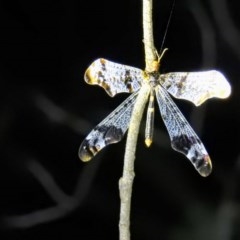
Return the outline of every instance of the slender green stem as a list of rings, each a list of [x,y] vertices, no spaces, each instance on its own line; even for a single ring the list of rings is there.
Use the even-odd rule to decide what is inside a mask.
[[[150,88],[149,84],[145,84],[144,81],[140,90],[134,106],[130,122],[127,138],[124,160],[123,175],[119,181],[120,199],[121,203],[120,210],[119,233],[119,240],[130,240],[130,217],[131,201],[133,180],[135,175],[134,170],[134,166],[136,147],[140,124],[142,117],[143,112],[150,93]],[[145,70],[150,73],[153,70],[152,65],[156,58],[155,48],[153,43],[152,22],[152,0],[143,0],[143,30],[144,36],[145,58],[146,65]]]

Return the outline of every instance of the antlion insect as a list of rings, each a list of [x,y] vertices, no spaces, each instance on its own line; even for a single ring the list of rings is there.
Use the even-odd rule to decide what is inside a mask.
[[[227,98],[231,92],[231,87],[223,74],[216,70],[197,72],[174,72],[163,74],[159,74],[160,61],[166,49],[165,49],[157,61],[153,61],[153,71],[149,72],[136,68],[116,63],[103,59],[98,59],[93,62],[86,71],[84,76],[85,80],[88,84],[101,86],[107,92],[109,96],[114,97],[117,93],[133,93],[90,132],[81,145],[79,149],[79,156],[82,161],[89,161],[101,150],[107,145],[118,142],[122,139],[128,128],[133,107],[137,97],[139,89],[144,85],[148,86],[149,103],[147,111],[147,116],[145,132],[145,142],[148,147],[151,145],[153,139],[154,117],[154,100],[156,96],[162,118],[168,131],[171,141],[171,145],[173,149],[184,154],[191,162],[199,173],[203,176],[207,176],[211,173],[212,167],[210,158],[203,144],[174,102],[170,96],[169,93],[176,98],[188,100],[198,106],[210,98],[216,97],[219,98]]]

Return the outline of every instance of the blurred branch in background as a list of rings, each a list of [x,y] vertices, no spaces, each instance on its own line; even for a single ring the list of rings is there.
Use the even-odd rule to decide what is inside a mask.
[[[230,14],[229,6],[228,5],[226,0],[210,0],[210,4],[212,9],[212,12],[218,27],[219,31],[222,36],[232,49],[234,54],[238,57],[239,61],[240,59],[240,44],[239,46],[240,40],[240,32],[235,25]]]
[[[85,135],[88,129],[91,129],[92,125],[87,121],[73,115],[66,111],[62,108],[58,106],[42,94],[38,94],[35,98],[34,100],[37,107],[39,109],[45,114],[50,121],[63,125],[67,126],[75,132],[80,134]]]
[[[189,9],[193,16],[198,26],[199,32],[200,30],[202,49],[202,67],[204,68],[208,67],[208,68],[212,66],[215,67],[216,63],[217,54],[216,51],[216,36],[214,28],[211,23],[211,21],[208,16],[202,5],[201,1],[197,0],[193,2],[189,0],[188,0],[188,4],[186,5]],[[200,136],[201,136],[202,131],[204,126],[204,121],[206,114],[207,107],[207,103],[206,103],[199,108],[191,108],[193,109],[191,115],[191,122],[193,123],[194,127]]]
[[[221,185],[221,192],[218,199],[216,203],[212,205],[207,202],[197,198],[190,201],[188,207],[184,212],[185,216],[183,219],[183,223],[178,226],[172,234],[172,238],[170,238],[174,240],[185,239],[191,239],[200,240],[204,239],[217,240],[224,240],[237,239],[234,234],[236,234],[239,224],[240,205],[236,198],[237,193],[238,195],[239,181],[239,176],[240,154],[236,161],[235,172],[229,172],[224,179],[218,179]]]
[[[95,161],[95,163],[86,165],[83,170],[78,179],[75,189],[74,193],[70,196],[63,192],[62,190],[54,180],[50,173],[37,161],[33,159],[30,159],[27,165],[27,169],[31,172],[34,177],[42,186],[48,194],[49,196],[56,204],[55,206],[18,216],[8,216],[2,219],[4,224],[8,228],[29,228],[38,225],[42,223],[46,223],[63,217],[70,213],[81,205],[84,201],[88,194],[93,182],[95,174],[98,168],[100,161]]]
[[[202,2],[198,0],[192,1],[188,0],[188,4],[186,5],[189,9],[193,16],[198,26],[198,28],[200,32],[202,48],[202,67],[204,68],[213,66],[213,68],[216,64],[216,36],[214,28],[212,25],[211,21],[203,7]]]
[[[240,225],[239,224],[240,205],[236,198],[238,191],[239,185],[240,163],[240,155],[236,158],[236,162],[235,167],[233,171],[227,174],[227,176],[223,179],[217,179],[222,182],[223,189],[222,190],[222,195],[221,193],[222,198],[219,204],[216,215],[215,221],[215,227],[213,228],[216,234],[215,239],[221,240],[225,240],[234,239],[234,232],[236,232],[236,227]]]
[[[70,213],[81,205],[86,197],[92,184],[96,172],[101,161],[95,161],[85,166],[83,170],[79,175],[77,183],[73,195],[67,195],[58,185],[54,180],[53,176],[37,161],[32,159],[27,162],[27,168],[35,178],[43,187],[50,197],[56,204],[55,206],[18,216],[8,216],[2,219],[7,228],[27,228],[35,226],[39,224],[49,222],[63,217]],[[35,99],[36,106],[47,116],[49,120],[59,124],[65,125],[74,131],[81,134],[85,134],[85,130],[91,127],[89,123],[76,117],[54,104],[53,102],[43,95],[39,94]]]

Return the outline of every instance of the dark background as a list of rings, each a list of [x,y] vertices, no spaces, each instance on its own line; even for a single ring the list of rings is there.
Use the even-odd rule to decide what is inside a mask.
[[[87,85],[83,79],[84,71],[93,60],[100,57],[144,69],[144,56],[142,38],[142,4],[140,0],[104,1],[45,0],[23,1],[0,1],[0,3],[0,173],[0,229],[3,239],[43,239],[43,237],[59,237],[85,240],[118,239],[118,226],[119,204],[118,181],[122,173],[125,139],[119,143],[106,148],[89,163],[82,163],[78,158],[77,154],[80,143],[91,129],[126,98],[126,93],[112,99],[100,88]],[[197,71],[211,69],[217,69],[223,72],[232,86],[232,96],[226,100],[210,100],[198,109],[183,101],[175,101],[203,141],[213,161],[213,173],[207,178],[202,178],[184,156],[172,150],[167,132],[156,108],[154,143],[150,149],[145,148],[143,136],[140,136],[137,150],[136,169],[132,202],[131,227],[132,239],[191,240],[230,240],[240,239],[240,188],[239,183],[240,165],[239,120],[240,114],[239,102],[240,36],[240,23],[238,1],[222,0],[189,0],[176,3],[165,44],[169,49],[162,61],[161,72],[184,71]],[[172,1],[164,0],[154,0],[154,31],[156,48],[160,48],[170,11]]]

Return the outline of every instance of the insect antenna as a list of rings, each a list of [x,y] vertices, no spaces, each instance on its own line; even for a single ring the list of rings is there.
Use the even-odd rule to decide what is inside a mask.
[[[166,38],[167,32],[169,28],[170,23],[172,16],[175,5],[176,0],[173,0],[170,13],[166,27],[162,42],[161,47],[159,53],[162,53],[164,42],[165,44],[165,40]]]

